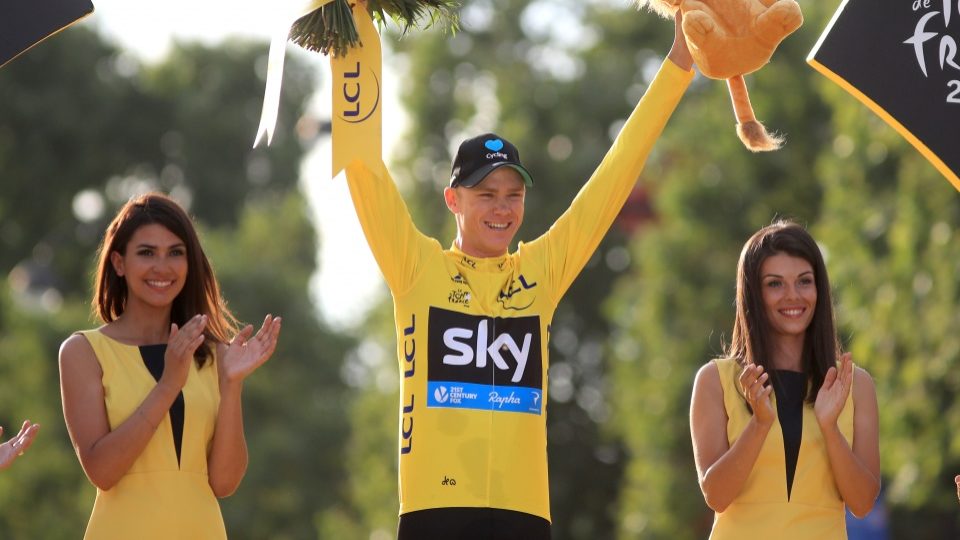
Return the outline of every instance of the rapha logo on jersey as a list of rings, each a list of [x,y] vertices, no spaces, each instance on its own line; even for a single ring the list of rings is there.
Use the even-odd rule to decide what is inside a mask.
[[[374,70],[368,66],[363,66],[359,59],[354,66],[346,67],[343,74],[342,96],[345,102],[343,110],[339,111],[341,120],[351,123],[362,123],[373,115],[379,106],[380,94],[380,83]]]
[[[472,315],[431,307],[429,312],[428,333],[428,402],[427,407],[461,408],[542,414],[542,365],[540,323],[538,316],[507,318],[496,318]]]

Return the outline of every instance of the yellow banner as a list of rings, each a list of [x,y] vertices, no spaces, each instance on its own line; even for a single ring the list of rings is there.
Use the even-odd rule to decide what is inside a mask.
[[[382,79],[381,75],[382,59],[380,38],[364,2],[357,2],[352,5],[352,11],[362,45],[351,49],[341,58],[331,56],[330,62],[333,77],[332,100],[332,177],[336,175],[352,161],[358,158],[375,170],[379,169],[382,157]]]

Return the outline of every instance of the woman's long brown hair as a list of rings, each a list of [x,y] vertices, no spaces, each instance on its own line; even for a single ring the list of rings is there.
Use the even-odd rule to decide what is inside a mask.
[[[124,312],[128,293],[125,279],[117,274],[110,260],[111,253],[116,252],[123,255],[134,232],[145,225],[156,224],[161,225],[180,239],[186,246],[188,270],[183,289],[173,302],[169,321],[181,327],[197,314],[207,315],[208,319],[204,333],[206,340],[196,352],[195,357],[198,367],[202,367],[212,356],[211,344],[228,342],[237,331],[238,321],[227,307],[212,268],[201,246],[192,220],[178,204],[167,196],[157,193],[149,193],[132,198],[122,207],[107,229],[98,253],[98,264],[92,305],[95,315],[105,323],[113,321]]]
[[[755,233],[745,244],[741,253],[737,269],[736,314],[732,337],[725,354],[742,364],[752,363],[763,367],[765,372],[773,371],[771,330],[762,297],[761,266],[768,257],[781,253],[806,260],[814,270],[817,300],[812,320],[806,331],[802,355],[803,370],[810,385],[806,398],[807,403],[813,403],[830,366],[835,366],[840,349],[836,332],[829,281],[821,251],[812,237],[802,226],[787,220],[779,220]]]

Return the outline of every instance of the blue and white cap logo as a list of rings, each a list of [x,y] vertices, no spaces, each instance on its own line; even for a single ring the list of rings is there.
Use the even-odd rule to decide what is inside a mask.
[[[485,148],[493,152],[497,152],[504,148],[504,142],[500,139],[489,139],[484,144]]]

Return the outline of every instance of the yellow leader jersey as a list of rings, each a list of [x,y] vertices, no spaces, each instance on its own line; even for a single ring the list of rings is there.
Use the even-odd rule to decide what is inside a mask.
[[[525,512],[550,520],[545,413],[549,326],[558,302],[597,247],[631,191],[652,147],[694,75],[666,61],[596,171],[569,207],[546,234],[529,243],[520,243],[517,252],[495,258],[474,258],[453,247],[447,250],[417,229],[383,163],[372,171],[357,160],[346,169],[352,200],[369,245],[391,291],[394,303],[400,376],[399,461],[400,513],[443,507],[487,507]]]
[[[786,463],[783,432],[779,421],[773,423],[750,474],[740,493],[724,512],[716,513],[710,540],[717,540],[772,537],[781,540],[803,540],[807,539],[846,540],[845,506],[834,480],[822,433],[811,404],[804,403],[802,411],[802,435],[792,489],[789,493],[785,479]],[[713,360],[719,369],[725,409],[728,416],[727,429],[728,441],[731,447],[746,427],[752,417],[737,387],[738,376],[742,368],[734,358]],[[838,419],[838,426],[849,444],[853,445],[854,415],[853,394],[852,389]],[[773,399],[776,408],[777,399],[774,394]]]

